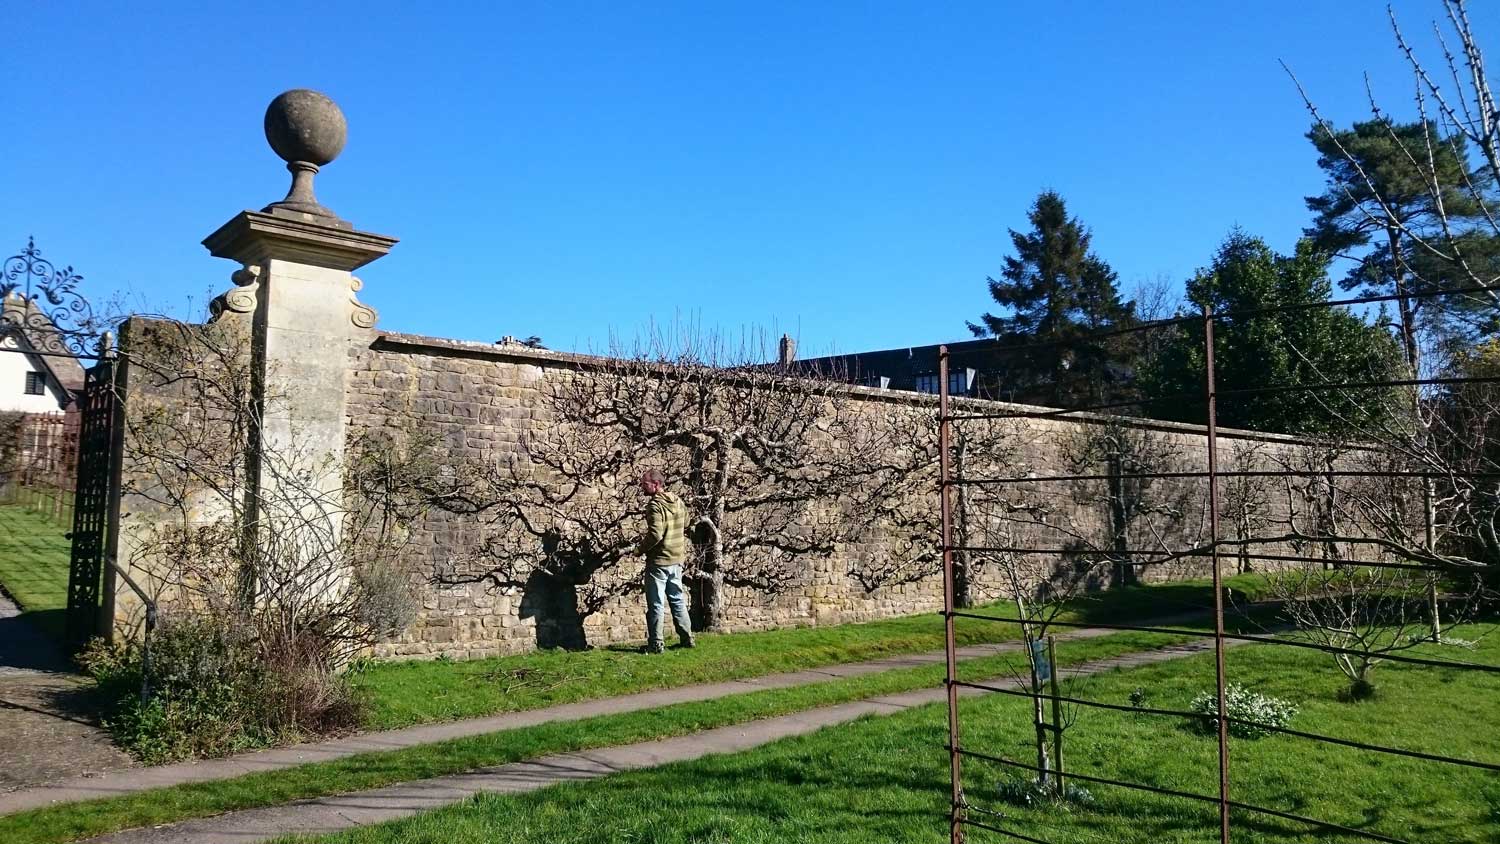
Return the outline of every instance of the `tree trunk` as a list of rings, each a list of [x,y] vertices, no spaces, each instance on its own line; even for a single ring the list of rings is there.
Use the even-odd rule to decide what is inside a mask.
[[[1420,378],[1420,351],[1415,320],[1415,308],[1407,293],[1405,276],[1404,263],[1400,253],[1400,228],[1391,227],[1387,231],[1392,262],[1394,292],[1397,298],[1402,344],[1405,358],[1413,378]],[[1419,390],[1413,387],[1414,400],[1419,397]],[[1415,420],[1420,428],[1420,415]]]
[[[706,565],[705,570],[700,578],[701,600],[701,609],[704,628],[711,632],[721,632],[724,624],[722,602],[723,580],[722,572],[716,568],[710,571]]]
[[[1236,538],[1240,540],[1248,540],[1251,536],[1251,528],[1248,510],[1248,506],[1242,503],[1236,516]],[[1248,544],[1240,544],[1238,551],[1238,573],[1244,574],[1253,572],[1253,566],[1250,557]]]
[[[1393,273],[1394,289],[1396,293],[1401,324],[1402,342],[1407,364],[1413,380],[1421,380],[1421,353],[1415,316],[1416,307],[1408,296],[1404,263],[1400,250],[1400,229],[1391,225],[1387,230]],[[1435,523],[1433,478],[1423,477],[1423,510],[1425,551],[1435,552]],[[1437,596],[1437,578],[1432,572],[1427,575],[1427,605],[1432,641],[1441,642],[1441,619]],[[1424,453],[1431,434],[1422,413],[1420,386],[1413,385],[1412,390],[1413,425],[1418,440],[1416,452]]]
[[[1038,664],[1033,643],[1040,640],[1027,639],[1033,707],[1033,717],[1037,758],[1036,767],[1038,768],[1037,781],[1040,785],[1046,786],[1051,782],[1050,777],[1051,767],[1048,748],[1048,725],[1044,703],[1041,693],[1042,688]]]
[[[1041,695],[1041,684],[1036,644],[1040,641],[1034,634],[1033,625],[1027,621],[1028,617],[1027,597],[1017,593],[1013,598],[1017,613],[1016,618],[1021,619],[1021,631],[1028,665],[1035,735],[1036,763],[1037,771],[1036,781],[1044,787],[1049,781],[1050,765],[1048,751],[1048,731],[1043,699]]]
[[[1440,608],[1438,600],[1438,579],[1435,572],[1427,572],[1427,607],[1431,630],[1431,640],[1436,643],[1442,643],[1442,632]],[[1424,504],[1423,508],[1424,518],[1424,538],[1427,550],[1431,551],[1435,550],[1435,529],[1434,478],[1426,477],[1423,481]]]
[[[1112,556],[1114,562],[1113,587],[1132,586],[1138,583],[1137,573],[1128,553],[1128,526],[1129,520],[1126,485],[1124,475],[1124,462],[1117,450],[1111,452],[1107,460],[1109,511]]]
[[[715,468],[710,495],[709,508],[713,530],[705,562],[702,589],[704,603],[702,615],[706,629],[711,632],[722,632],[724,624],[723,589],[724,585],[725,554],[722,530],[727,509],[726,504],[732,455],[729,442],[720,435],[714,438],[714,452]]]
[[[1064,726],[1061,712],[1060,691],[1057,663],[1055,657],[1055,636],[1049,635],[1047,639],[1047,655],[1050,679],[1052,731],[1054,746],[1054,762],[1055,766],[1054,789],[1055,796],[1059,799],[1065,799],[1064,762]]]
[[[704,547],[702,562],[694,586],[694,608],[702,629],[712,632],[722,632],[724,623],[723,608],[723,594],[724,580],[723,571],[724,549],[723,539],[717,522],[709,518],[701,518],[698,524],[698,538]]]

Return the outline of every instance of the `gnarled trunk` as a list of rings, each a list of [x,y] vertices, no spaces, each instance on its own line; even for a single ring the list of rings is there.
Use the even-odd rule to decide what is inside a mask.
[[[723,609],[723,592],[724,582],[722,565],[724,553],[722,536],[715,521],[705,518],[699,521],[699,534],[704,550],[699,573],[695,585],[695,611],[702,628],[712,632],[721,632],[724,624]]]
[[[699,451],[694,457],[694,465],[700,467],[713,463],[713,476],[700,492],[700,499],[704,501],[706,511],[699,516],[697,541],[702,549],[702,560],[695,590],[696,611],[703,629],[712,632],[722,632],[724,625],[723,591],[724,587],[725,551],[722,527],[725,518],[732,457],[731,444],[725,435],[716,433],[712,435],[712,448]]]

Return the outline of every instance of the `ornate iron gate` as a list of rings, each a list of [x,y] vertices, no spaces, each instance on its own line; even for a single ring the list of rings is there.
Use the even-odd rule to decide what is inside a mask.
[[[114,480],[116,396],[114,386],[115,360],[102,360],[86,371],[85,387],[79,399],[80,422],[77,480],[68,593],[67,638],[72,648],[80,647],[97,632],[101,593],[102,574],[109,551],[109,531],[115,498]]]
[[[84,388],[76,398],[79,419],[76,480],[66,628],[68,643],[77,648],[97,631],[103,573],[109,551],[109,530],[115,503],[113,476],[116,449],[114,371],[111,335],[105,329],[106,321],[77,290],[83,279],[71,266],[56,267],[29,238],[25,249],[0,263],[0,333],[17,340],[0,351],[26,355],[36,359],[98,360],[97,364],[85,371]],[[72,387],[59,379],[58,386]]]

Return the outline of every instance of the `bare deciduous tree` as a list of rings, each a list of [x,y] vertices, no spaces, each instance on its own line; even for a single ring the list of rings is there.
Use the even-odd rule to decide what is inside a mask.
[[[1081,475],[1103,475],[1105,479],[1077,481],[1073,485],[1074,502],[1098,510],[1100,529],[1084,525],[1074,530],[1074,538],[1080,548],[1107,554],[1111,561],[1110,584],[1118,587],[1138,584],[1140,560],[1130,552],[1144,550],[1169,554],[1186,539],[1191,541],[1201,533],[1201,525],[1193,525],[1193,484],[1153,476],[1177,470],[1176,450],[1165,436],[1123,419],[1112,418],[1084,423],[1069,437],[1062,454],[1069,473]]]
[[[1270,478],[1254,474],[1267,466],[1261,444],[1249,444],[1235,449],[1228,462],[1229,476],[1223,481],[1221,511],[1221,518],[1229,525],[1235,540],[1248,540],[1263,533],[1272,523]],[[1247,573],[1254,570],[1250,546],[1241,544],[1236,547],[1237,573]]]
[[[756,363],[750,346],[732,352],[715,339],[691,338],[678,344],[658,335],[631,353],[579,360],[574,368],[549,376],[543,388],[550,424],[528,435],[512,458],[475,471],[437,506],[484,515],[488,521],[484,543],[448,577],[515,586],[541,574],[578,592],[581,616],[635,585],[620,569],[633,564],[641,527],[635,482],[645,468],[657,468],[684,491],[691,513],[692,556],[687,570],[699,623],[708,630],[723,629],[727,586],[774,594],[807,578],[811,559],[826,555],[870,529],[856,502],[870,501],[867,485],[883,471],[880,462],[868,458],[887,449],[877,438],[883,427],[862,425],[848,390],[836,381],[782,366]]]
[[[1484,54],[1464,0],[1442,0],[1447,27],[1434,23],[1433,30],[1442,59],[1432,64],[1414,48],[1392,9],[1387,11],[1396,45],[1415,77],[1412,105],[1417,132],[1395,120],[1366,85],[1374,119],[1366,128],[1393,151],[1400,179],[1375,171],[1323,115],[1299,81],[1297,88],[1315,121],[1315,132],[1328,144],[1342,176],[1327,201],[1337,204],[1346,225],[1382,234],[1388,246],[1381,271],[1388,274],[1399,317],[1395,325],[1412,379],[1459,375],[1447,336],[1419,318],[1422,309],[1441,311],[1466,323],[1467,333],[1492,333],[1500,317],[1500,292],[1494,257],[1500,226],[1491,189],[1500,182],[1500,113],[1487,73]],[[1353,438],[1397,453],[1405,469],[1419,475],[1421,537],[1382,537],[1398,553],[1445,568],[1462,569],[1489,564],[1492,559],[1473,559],[1484,543],[1477,536],[1493,507],[1488,482],[1474,483],[1475,451],[1464,438],[1475,433],[1472,414],[1450,415],[1452,404],[1440,387],[1428,385],[1404,389],[1405,405],[1394,425],[1355,419]],[[1429,596],[1430,621],[1435,637],[1440,629],[1434,583]]]
[[[1296,627],[1293,635],[1336,650],[1328,654],[1350,683],[1344,696],[1355,700],[1369,697],[1376,691],[1370,673],[1389,656],[1429,642],[1426,606],[1427,579],[1423,574],[1400,569],[1343,566],[1332,569],[1293,566],[1271,576],[1272,593],[1282,602],[1284,616]],[[1479,593],[1473,592],[1460,596],[1463,609],[1472,606]],[[1454,614],[1461,617],[1466,614],[1462,608]]]

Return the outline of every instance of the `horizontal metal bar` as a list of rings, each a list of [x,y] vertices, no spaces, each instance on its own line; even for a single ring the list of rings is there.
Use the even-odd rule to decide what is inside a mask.
[[[1251,396],[1291,392],[1312,392],[1332,390],[1379,389],[1399,387],[1456,385],[1465,384],[1500,383],[1500,376],[1476,376],[1472,377],[1450,377],[1415,379],[1399,379],[1380,381],[1306,384],[1240,388],[1216,391],[1216,397],[1237,396]]]
[[[1311,479],[1355,477],[1404,478],[1418,479],[1431,478],[1500,479],[1500,472],[1419,472],[1338,470],[1330,472],[1315,471],[1251,470],[1247,471],[1220,471],[1213,474],[1221,478],[1304,478]],[[1169,479],[1206,479],[1211,476],[1207,471],[1095,474],[1060,475],[949,480],[948,486],[988,486],[1073,481],[1142,480]]]
[[[1002,687],[968,681],[955,680],[952,685],[988,692],[1020,697],[1067,702],[1098,708],[1171,717],[1182,717],[1191,718],[1206,717],[1199,713],[1187,711],[1161,709],[1146,707],[1137,707],[1071,698],[1067,696],[1054,696],[1048,693],[1029,691],[1025,689],[1009,689]],[[1059,669],[1060,673],[1067,668]]]
[[[79,354],[68,352],[54,352],[31,349],[0,347],[0,352],[15,353],[31,355],[42,357],[54,357],[93,360],[104,360],[105,356],[94,354]]]
[[[1068,771],[1063,774],[1068,779],[1077,779],[1109,785],[1113,785],[1170,796],[1215,803],[1220,802],[1218,797],[1139,783],[1116,780]],[[956,752],[964,756],[1041,773],[1048,773],[1045,769],[1038,766],[1003,757],[963,748]]]
[[[1375,389],[1420,386],[1433,386],[1490,383],[1500,383],[1500,376],[1477,376],[1469,377],[1414,379],[1395,379],[1383,381],[1306,384],[1242,388],[1216,391],[1215,397],[1245,397],[1288,392],[1312,392],[1338,390]],[[1186,399],[1201,402],[1206,399],[1199,393],[1181,393],[1161,397],[1141,398],[1068,408],[1031,411],[1017,411],[992,413],[948,414],[942,419],[953,422],[1016,419],[1039,419],[1063,417],[1072,414],[1145,406]]]
[[[997,420],[1031,418],[1036,419],[1057,417],[1072,414],[1130,407],[1160,403],[1188,398],[1202,399],[1199,393],[1181,393],[1160,397],[1103,403],[1074,408],[973,414],[949,414],[941,419],[949,421]]]
[[[961,545],[949,546],[947,550],[971,553],[1002,553],[1069,556],[1098,556],[1113,564],[1142,568],[1168,564],[1189,558],[1220,556],[1235,559],[1310,563],[1326,565],[1420,571],[1452,572],[1453,568],[1431,564],[1344,560],[1293,555],[1257,553],[1243,554],[1238,550],[1242,545],[1230,545],[1216,549],[1191,549],[1179,552],[1167,552],[1156,550],[1122,549],[1036,548]],[[1142,556],[1158,556],[1164,558],[1153,560],[1120,560],[1117,555]],[[1308,542],[1325,542],[1330,540],[1307,539]]]
[[[1369,751],[1383,753],[1492,771],[1500,771],[1500,765],[1386,746],[1376,745],[1300,731],[1227,715],[1225,721],[1315,741]],[[1215,718],[1215,716],[1197,712],[1123,705],[1047,693],[1005,688],[986,684],[955,680],[954,685],[988,692],[1067,703],[1121,712],[1189,718]],[[1064,667],[1059,669],[1060,675],[1068,670]]]
[[[1269,815],[1317,827],[1393,844],[1410,844],[1406,841],[1372,832],[1252,804],[1231,800],[1227,805],[1237,809]],[[1066,770],[1063,775],[1066,779],[1078,780],[1139,790],[1175,797],[1216,804],[1220,803],[1219,797],[1095,776]],[[961,748],[958,753],[968,757],[1042,773],[1047,772],[1040,767],[1008,758]]]
[[[1049,625],[1074,628],[1096,628],[1135,632],[1142,632],[1203,637],[1210,635],[1207,631],[1178,628],[1126,625],[1097,622],[1071,622],[1052,619],[1044,622]],[[1297,640],[1225,632],[1223,637],[1254,643],[1302,648],[1340,654],[1363,655],[1362,651]],[[1478,671],[1484,673],[1500,673],[1500,667],[1486,664],[1437,660],[1386,653],[1378,653],[1377,658],[1383,661],[1396,662],[1442,668]],[[1027,624],[1041,624],[1037,621],[985,615],[954,610],[952,616],[1004,623]]]
[[[1092,341],[1140,333],[1192,323],[1202,322],[1201,312],[1186,316],[1172,317],[1133,324],[1129,326],[1101,331],[1078,337],[1028,341],[1024,343],[1005,345],[996,337],[997,349],[1002,352],[1020,352],[1057,346],[1077,346],[1086,345]]]
[[[1443,290],[1435,290],[1357,297],[1319,302],[1298,303],[1267,308],[1227,312],[1223,314],[1212,314],[1214,320],[1233,319],[1336,307],[1379,303],[1402,300],[1425,299],[1479,293],[1500,292],[1500,285],[1477,285],[1468,287]]]
[[[1252,724],[1256,727],[1274,732],[1307,739],[1321,743],[1332,744],[1370,751],[1493,771],[1500,771],[1500,765],[1385,746],[1375,745],[1254,722],[1250,722],[1230,716],[1226,719],[1233,723]]]
[[[1029,842],[1033,844],[1052,844],[1052,842],[1007,830],[979,821],[974,820],[964,817],[960,817],[959,822],[964,825],[982,829],[1019,840]]]
[[[1020,821],[1021,819],[1000,811],[972,802],[966,794],[964,800],[958,805],[965,814],[973,813],[1003,821]],[[1038,826],[1055,830],[1064,829],[1057,822],[1035,817],[1027,817],[1023,820],[1029,826]],[[1097,833],[1078,830],[1069,830],[1073,835],[1082,835],[1089,839],[1112,843],[1113,839]],[[983,827],[982,822],[976,822],[971,825]],[[1005,833],[1013,835],[1016,833]]]
[[[1435,298],[1480,293],[1500,293],[1500,285],[1479,285],[1460,288],[1355,297],[1317,302],[1299,303],[1263,308],[1211,313],[1207,315],[1217,322],[1324,308],[1334,308],[1394,301]],[[1081,346],[1095,340],[1202,322],[1204,314],[1199,313],[1139,323],[1126,327],[1097,332],[1080,337],[1032,341],[1024,343],[1005,345],[996,340],[998,350],[1004,352],[1019,352],[1062,345]]]

